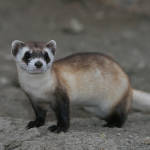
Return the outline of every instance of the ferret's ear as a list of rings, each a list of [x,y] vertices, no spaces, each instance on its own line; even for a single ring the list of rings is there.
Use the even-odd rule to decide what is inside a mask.
[[[47,44],[46,42],[46,47],[50,49],[53,54],[54,55],[55,55],[56,49],[56,42],[53,40],[49,41]]]
[[[16,57],[19,51],[19,49],[25,46],[25,43],[21,41],[17,40],[14,40],[11,45],[11,51],[13,56]]]

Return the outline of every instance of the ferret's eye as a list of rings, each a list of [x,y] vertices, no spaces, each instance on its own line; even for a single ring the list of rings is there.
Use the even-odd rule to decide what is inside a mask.
[[[30,52],[26,52],[23,59],[28,60],[30,57],[31,59],[31,55]]]
[[[49,56],[47,52],[44,53],[44,58],[47,63],[51,62],[50,61],[50,60]]]

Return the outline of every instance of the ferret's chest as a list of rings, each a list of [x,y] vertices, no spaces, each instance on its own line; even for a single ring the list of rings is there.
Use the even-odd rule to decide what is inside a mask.
[[[49,101],[50,97],[51,97],[53,89],[53,83],[49,76],[31,75],[33,76],[29,75],[25,75],[27,76],[20,76],[19,79],[20,84],[22,88],[33,100],[38,101]]]
[[[31,96],[32,97],[38,99],[45,99],[43,100],[47,99],[50,91],[51,86],[50,88],[49,82],[38,81],[32,82],[34,81],[23,81],[22,83],[21,81],[21,86],[25,92]]]

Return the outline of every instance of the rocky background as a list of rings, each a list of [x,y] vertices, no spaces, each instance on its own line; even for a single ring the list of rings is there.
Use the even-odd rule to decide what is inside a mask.
[[[128,120],[123,128],[120,129],[116,128],[111,129],[102,127],[104,122],[76,108],[72,108],[71,127],[69,132],[59,134],[59,135],[48,132],[47,127],[55,122],[54,114],[50,111],[49,113],[46,125],[40,128],[34,128],[29,130],[25,130],[25,127],[28,121],[34,118],[34,114],[26,96],[19,87],[17,80],[17,75],[15,65],[10,54],[10,47],[12,40],[18,39],[24,41],[32,40],[47,41],[53,39],[57,41],[57,58],[58,58],[77,52],[94,51],[107,53],[112,56],[118,61],[128,74],[130,77],[133,87],[150,92],[150,64],[150,1],[148,0],[62,0],[20,0],[15,0],[11,1],[7,0],[1,0],[0,3],[0,86],[0,150],[150,150],[150,114],[131,113]]]

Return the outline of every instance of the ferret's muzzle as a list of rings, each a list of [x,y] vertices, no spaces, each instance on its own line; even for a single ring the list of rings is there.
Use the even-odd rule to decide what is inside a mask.
[[[45,61],[41,58],[36,58],[32,59],[28,64],[27,67],[27,72],[30,73],[43,73],[47,71],[48,67],[48,66]]]

